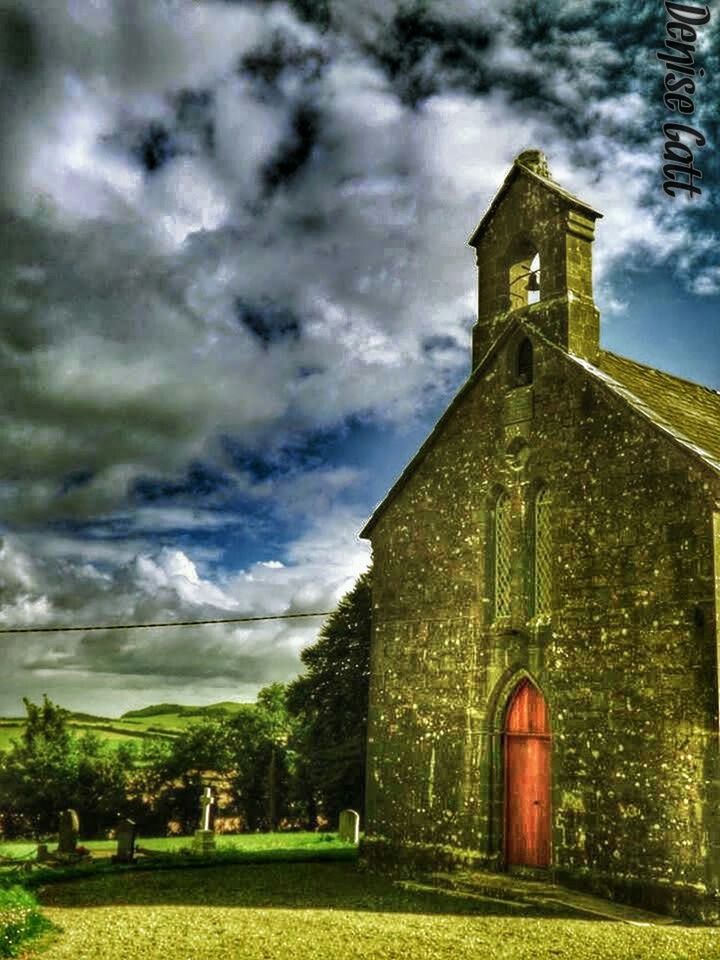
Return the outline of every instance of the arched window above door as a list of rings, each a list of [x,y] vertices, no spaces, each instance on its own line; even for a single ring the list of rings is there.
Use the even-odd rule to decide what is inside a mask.
[[[517,348],[515,358],[515,370],[516,386],[530,385],[533,381],[533,350],[532,343],[527,336],[520,343]]]

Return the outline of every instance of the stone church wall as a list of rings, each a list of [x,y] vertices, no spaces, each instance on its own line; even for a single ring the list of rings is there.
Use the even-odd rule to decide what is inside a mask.
[[[480,380],[463,393],[429,445],[422,460],[384,510],[373,531],[374,593],[367,827],[370,843],[397,850],[420,846],[470,851],[478,862],[503,863],[502,724],[506,700],[524,670],[538,684],[548,702],[552,732],[552,863],[560,875],[691,886],[710,891],[720,886],[717,683],[714,607],[712,512],[719,491],[709,472],[556,348],[536,338],[534,382],[518,407],[508,375],[518,338],[510,339]],[[542,484],[551,494],[553,602],[550,617],[532,617],[532,500]],[[494,619],[491,533],[494,504],[501,489],[513,499],[513,607],[508,617]]]

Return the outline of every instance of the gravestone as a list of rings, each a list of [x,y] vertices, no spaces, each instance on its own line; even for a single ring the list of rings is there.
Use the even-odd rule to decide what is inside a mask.
[[[136,825],[134,821],[130,819],[121,819],[118,823],[116,829],[117,851],[115,855],[111,858],[113,862],[126,863],[130,863],[134,862],[135,856],[135,846],[137,831]]]
[[[59,837],[57,853],[61,855],[67,855],[72,856],[77,855],[77,843],[79,832],[79,819],[76,811],[72,809],[66,809],[60,814],[59,823]]]
[[[358,813],[355,810],[347,809],[340,812],[339,818],[338,835],[339,839],[357,845],[359,842],[359,824],[360,818]]]
[[[198,853],[207,853],[215,850],[215,836],[214,832],[210,827],[210,820],[211,808],[216,803],[210,787],[206,787],[200,801],[201,807],[200,824],[199,829],[195,831],[193,845],[194,851]]]

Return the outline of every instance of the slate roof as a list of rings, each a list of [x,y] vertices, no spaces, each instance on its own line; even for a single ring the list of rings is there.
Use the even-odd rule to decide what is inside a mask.
[[[653,368],[606,350],[601,350],[593,371],[597,377],[600,372],[610,377],[621,389],[623,395],[634,408],[643,413],[659,428],[672,436],[683,446],[691,450],[715,470],[720,472],[720,392]]]
[[[720,392],[645,365],[601,348],[594,363],[573,355],[548,339],[530,323],[516,318],[510,322],[459,390],[427,438],[369,519],[360,534],[360,538],[368,538],[378,519],[405,484],[425,456],[463,396],[481,377],[495,354],[513,332],[520,327],[580,367],[614,394],[622,399],[637,413],[715,472],[720,475]]]

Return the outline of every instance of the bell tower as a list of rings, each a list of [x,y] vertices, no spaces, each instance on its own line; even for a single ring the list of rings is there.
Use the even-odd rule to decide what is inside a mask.
[[[545,155],[538,150],[526,150],[516,158],[505,180],[469,241],[476,251],[478,270],[478,319],[473,329],[472,365],[474,369],[508,323],[517,316],[526,318],[547,337],[575,355],[592,361],[599,348],[599,314],[593,299],[592,282],[592,248],[595,221],[601,214],[552,180]]]

